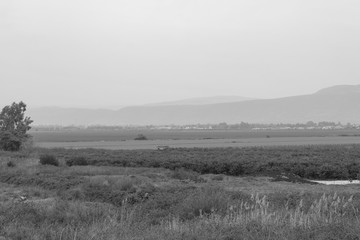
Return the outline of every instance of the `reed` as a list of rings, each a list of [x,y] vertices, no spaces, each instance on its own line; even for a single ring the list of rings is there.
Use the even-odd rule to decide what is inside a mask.
[[[199,218],[195,221],[182,221],[178,216],[162,223],[162,227],[167,230],[179,232],[183,233],[188,232],[193,232],[205,227],[208,228],[222,229],[230,227],[238,227],[245,226],[253,222],[258,223],[264,227],[269,226],[292,228],[314,229],[325,225],[355,220],[357,224],[360,224],[358,217],[359,210],[352,204],[353,196],[347,198],[338,196],[337,193],[325,195],[324,193],[319,199],[314,200],[310,207],[306,208],[302,198],[296,207],[290,209],[287,203],[283,208],[274,208],[268,200],[266,195],[261,196],[258,194],[252,195],[250,201],[241,202],[237,205],[229,205],[225,215],[220,214],[213,210],[210,214],[200,214]]]

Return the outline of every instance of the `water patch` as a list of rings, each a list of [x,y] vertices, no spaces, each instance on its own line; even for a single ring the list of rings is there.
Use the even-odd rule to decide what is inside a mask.
[[[341,185],[356,184],[360,184],[360,180],[320,180],[322,181],[318,180],[311,180],[311,182],[315,182],[320,184],[331,185]]]

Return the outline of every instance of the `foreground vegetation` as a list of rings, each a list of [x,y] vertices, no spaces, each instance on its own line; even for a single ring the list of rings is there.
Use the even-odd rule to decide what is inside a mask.
[[[328,162],[329,166],[336,163],[335,158],[340,158],[342,164],[356,163],[357,146],[328,147],[220,149],[173,149],[162,151],[137,151],[69,150],[60,149],[50,150],[38,149],[34,152],[22,152],[16,153],[0,152],[0,239],[100,239],[168,239],[172,240],[189,239],[199,240],[212,239],[216,240],[259,239],[360,239],[360,194],[357,185],[347,186],[331,186],[281,182],[273,182],[272,178],[259,174],[271,170],[283,170],[287,159],[293,165],[298,162],[312,166],[311,160],[320,163],[325,163],[325,157],[333,156]],[[189,164],[193,159],[198,167],[213,162],[217,159],[219,164],[223,161],[230,166],[233,161],[255,161],[251,169],[244,165],[242,169],[247,175],[234,176],[217,173],[203,173],[193,170]],[[122,165],[123,159],[128,160],[129,165]],[[145,165],[156,161],[161,165]],[[259,157],[263,154],[268,154],[269,158]],[[276,162],[275,168],[268,162]]]

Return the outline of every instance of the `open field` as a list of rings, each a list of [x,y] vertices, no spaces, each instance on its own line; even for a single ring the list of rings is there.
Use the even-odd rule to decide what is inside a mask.
[[[319,184],[293,183],[286,180],[278,181],[269,176],[232,176],[221,174],[202,174],[184,169],[173,170],[160,168],[105,166],[67,166],[61,154],[66,155],[69,150],[58,149],[54,153],[60,161],[60,166],[39,165],[39,155],[51,150],[38,149],[31,153],[10,153],[0,152],[0,236],[4,239],[32,239],[41,240],[45,239],[80,240],[96,239],[181,240],[192,239],[197,240],[284,239],[360,239],[360,200],[359,185],[337,186],[328,186]],[[337,150],[339,157],[347,158],[356,152],[350,150],[349,156],[340,150],[341,146]],[[294,154],[293,159],[300,154],[299,149],[293,149],[287,152]],[[90,157],[94,152],[88,150],[83,156]],[[208,158],[216,153],[211,151],[207,154]],[[140,156],[144,151],[133,151]],[[108,151],[119,154],[126,152]],[[13,163],[10,167],[8,161]]]
[[[157,149],[158,146],[168,146],[172,148],[213,148],[236,147],[274,146],[297,146],[306,145],[353,144],[360,144],[360,137],[347,136],[343,137],[338,136],[334,137],[326,136],[328,137],[282,137],[262,138],[258,137],[254,138],[228,139],[201,139],[179,140],[151,140],[141,141],[137,140],[115,141],[101,141],[57,142],[36,142],[34,146],[46,148],[68,148],[79,149],[86,148],[109,149],[114,150]]]
[[[115,150],[120,149],[155,149],[159,146],[164,145],[177,148],[188,148],[195,147],[202,148],[225,147],[273,146],[296,145],[342,144],[360,144],[360,131],[356,130],[352,131],[348,130],[327,130],[307,131],[305,130],[297,131],[233,131],[227,130],[205,131],[149,130],[140,131],[130,130],[108,131],[75,130],[75,131],[58,131],[31,132],[36,146],[47,148],[94,148],[111,149]],[[133,140],[140,133],[145,135],[149,140],[144,141]]]
[[[348,136],[360,136],[360,130],[278,130],[263,130],[259,131],[245,130],[146,130],[148,129],[130,130],[122,129],[114,131],[108,130],[93,130],[83,129],[85,130],[39,131],[30,131],[29,133],[33,136],[34,142],[38,143],[49,142],[89,142],[93,141],[97,142],[104,141],[121,141],[132,140],[139,134],[143,134],[150,140],[190,140],[213,139],[244,139],[274,137],[325,137]]]

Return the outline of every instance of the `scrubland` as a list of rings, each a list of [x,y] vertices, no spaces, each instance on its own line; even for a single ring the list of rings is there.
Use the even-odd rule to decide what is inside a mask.
[[[218,239],[222,240],[253,239],[360,239],[360,194],[358,185],[340,186],[328,186],[317,184],[302,183],[286,177],[296,173],[302,177],[327,179],[336,176],[357,176],[359,169],[359,145],[347,146],[321,146],[230,149],[173,149],[162,151],[115,151],[95,150],[35,149],[29,152],[10,153],[0,151],[0,236],[4,239],[170,239]],[[58,160],[59,166],[40,164],[40,157],[49,153]],[[305,168],[303,175],[295,169]],[[284,174],[285,178],[276,178],[277,174]],[[315,175],[308,174],[313,167]]]
[[[81,157],[86,161],[86,165],[105,166],[138,167],[149,167],[156,168],[160,167],[172,170],[182,168],[202,174],[223,174],[235,176],[244,175],[264,174],[275,171],[292,173],[304,178],[315,179],[356,179],[360,171],[360,149],[359,145],[311,145],[307,146],[283,146],[261,147],[227,148],[171,148],[163,151],[151,150],[113,150],[91,149],[81,149],[77,150],[69,149],[40,149],[39,151],[44,154],[52,154],[69,162],[74,161],[74,158]]]

